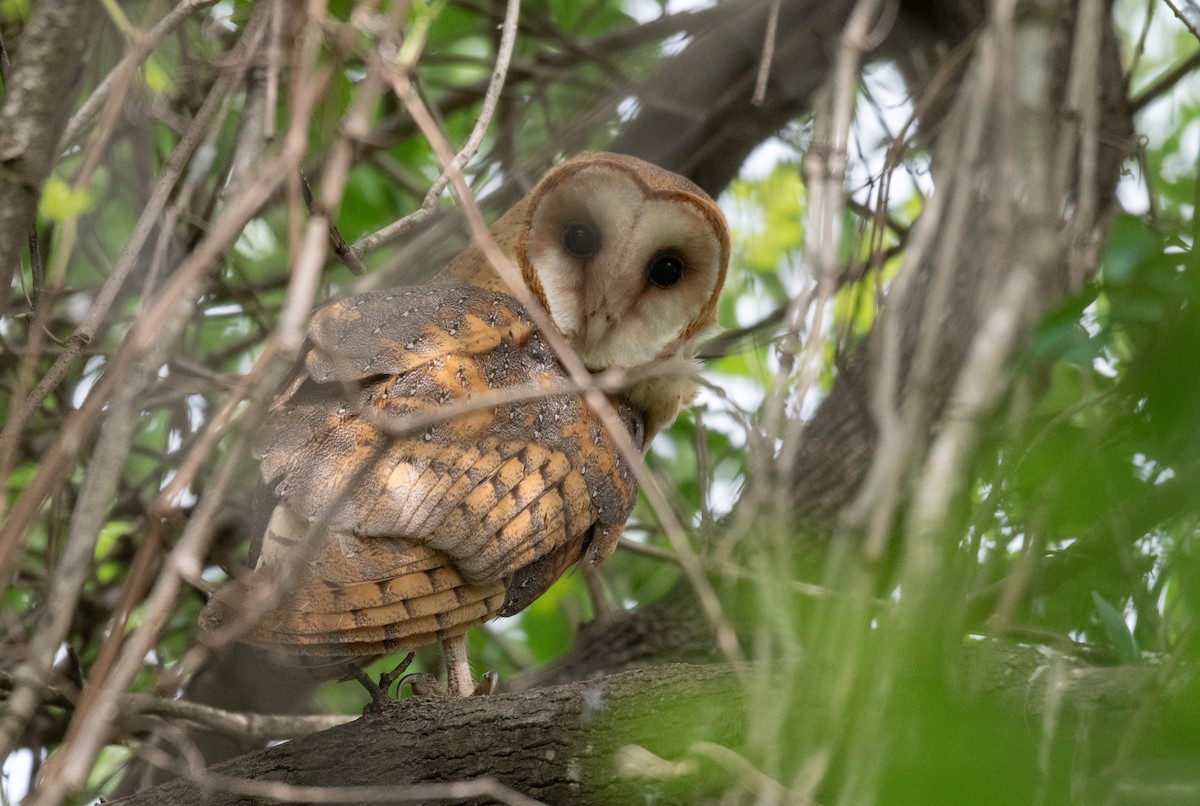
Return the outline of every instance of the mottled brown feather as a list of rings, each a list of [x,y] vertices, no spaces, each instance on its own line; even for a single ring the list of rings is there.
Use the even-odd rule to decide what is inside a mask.
[[[286,604],[263,618],[247,640],[307,655],[350,656],[409,649],[525,607],[584,554],[593,534],[618,534],[636,499],[634,477],[603,425],[577,395],[558,393],[488,407],[403,432],[404,420],[519,384],[566,385],[566,375],[519,305],[507,295],[467,286],[431,286],[364,294],[327,306],[314,315],[305,378],[278,399],[254,442],[264,478],[279,498],[257,561],[259,574],[290,567]],[[624,426],[640,446],[642,421],[633,409],[615,400]],[[312,523],[319,523],[307,561],[284,564],[283,558],[308,546]],[[236,587],[218,595],[227,612],[235,606]],[[604,557],[616,542],[603,541]],[[223,607],[214,601],[208,620]]]
[[[282,604],[260,619],[246,640],[280,648],[319,672],[335,671],[343,657],[368,658],[459,636],[491,617],[519,613],[578,560],[603,561],[615,548],[637,495],[633,471],[605,426],[579,395],[560,392],[568,380],[555,355],[480,250],[471,246],[440,272],[436,285],[363,294],[330,304],[314,314],[301,370],[278,398],[254,440],[263,478],[275,498],[269,524],[253,547],[254,574],[219,591],[201,617],[210,626],[229,622],[266,580],[283,586]],[[729,233],[719,207],[685,178],[625,155],[584,154],[553,169],[491,228],[499,248],[519,268],[522,281],[592,372],[669,359],[689,361],[698,335],[711,325],[730,256]],[[611,400],[634,445],[640,448],[692,397],[695,384],[686,374],[639,379]],[[664,254],[686,264],[673,292],[650,273],[651,265]],[[586,256],[566,245],[566,231],[583,223],[601,236]],[[520,401],[487,400],[489,393],[539,386],[545,393]],[[475,410],[453,412],[463,402]]]

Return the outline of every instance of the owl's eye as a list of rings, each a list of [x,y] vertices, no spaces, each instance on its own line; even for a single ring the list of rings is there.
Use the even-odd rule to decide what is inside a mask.
[[[653,284],[661,288],[667,288],[673,286],[681,279],[683,272],[683,263],[680,258],[672,254],[661,254],[653,258],[648,267],[648,277]]]
[[[599,248],[599,236],[593,228],[585,224],[579,223],[571,223],[566,228],[563,235],[563,245],[567,252],[574,257],[584,259],[594,256]]]

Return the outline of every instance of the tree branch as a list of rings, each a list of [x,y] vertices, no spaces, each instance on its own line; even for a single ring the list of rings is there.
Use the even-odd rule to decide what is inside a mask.
[[[471,781],[489,773],[507,788],[548,803],[619,804],[639,802],[651,791],[659,804],[693,803],[754,774],[732,750],[714,760],[709,741],[718,741],[724,748],[737,747],[744,737],[747,704],[742,690],[727,666],[672,664],[526,692],[463,699],[409,698],[357,721],[200,771],[116,803],[132,806],[204,803],[248,806],[278,802],[274,798],[231,781],[288,782],[300,803],[300,788],[322,786],[321,803],[338,787],[393,787],[395,802],[406,802],[406,787],[434,782]],[[956,664],[975,693],[964,695],[959,683],[947,682],[931,691],[932,705],[983,720],[995,731],[1021,725],[1051,708],[1057,709],[1058,735],[1069,741],[1076,727],[1110,739],[1121,735],[1131,712],[1144,707],[1159,671],[1153,666],[1093,667],[1074,656],[1039,646],[987,641],[967,646]],[[805,710],[825,697],[834,680],[819,674],[805,680],[793,719],[803,720]],[[1153,714],[1164,716],[1189,699],[1190,689],[1179,687],[1163,701],[1153,701]],[[1035,764],[1036,744],[1028,742],[1019,753]],[[919,729],[930,733],[943,729],[934,720]],[[685,764],[652,765],[652,757]],[[346,790],[339,801],[354,800],[354,790]]]
[[[55,148],[71,107],[73,94],[98,4],[69,0],[47,0],[34,5],[32,16],[22,37],[5,89],[4,103],[0,108],[0,293],[6,301],[30,229],[33,225],[42,185],[51,172],[57,153]]]

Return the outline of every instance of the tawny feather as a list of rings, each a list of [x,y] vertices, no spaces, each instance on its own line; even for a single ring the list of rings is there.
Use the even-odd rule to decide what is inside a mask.
[[[276,401],[254,444],[264,479],[277,499],[250,578],[221,590],[202,616],[212,626],[235,618],[247,590],[271,579],[284,587],[282,604],[260,618],[246,640],[314,658],[371,657],[461,635],[489,618],[519,612],[584,555],[599,562],[613,550],[637,496],[634,473],[602,422],[577,394],[566,393],[567,375],[528,316],[477,251],[469,249],[449,264],[434,285],[364,294],[327,305],[314,315],[301,374]],[[525,282],[590,369],[632,368],[674,357],[689,359],[696,339],[711,324],[729,256],[729,237],[720,211],[704,193],[683,178],[625,156],[589,153],[556,168],[492,228],[503,251],[519,266]],[[611,398],[623,427],[638,447],[675,416],[694,388],[686,376],[647,380]],[[532,390],[524,399],[487,401],[490,394],[516,388]]]

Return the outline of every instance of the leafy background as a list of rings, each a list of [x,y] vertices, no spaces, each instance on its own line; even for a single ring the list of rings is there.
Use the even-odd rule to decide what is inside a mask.
[[[1195,250],[1200,79],[1189,71],[1145,105],[1137,119],[1141,148],[1120,184],[1120,204],[1097,277],[1045,319],[1022,351],[1019,388],[1005,414],[990,424],[968,499],[950,587],[963,603],[954,634],[966,643],[998,632],[1082,653],[1103,666],[1196,663],[1200,573],[1196,501],[1200,500],[1200,270]],[[811,120],[800,120],[758,149],[719,201],[733,225],[733,265],[719,312],[721,329],[750,331],[709,359],[697,404],[658,439],[649,455],[712,572],[786,570],[749,594],[732,583],[725,601],[759,629],[752,656],[781,662],[836,630],[836,611],[783,591],[789,581],[830,584],[825,563],[784,551],[755,559],[722,546],[720,536],[751,474],[746,446],[760,437],[760,408],[779,376],[777,312],[806,287],[804,158],[812,137]],[[90,152],[80,149],[60,159],[43,192],[38,219],[45,277],[25,261],[0,320],[0,420],[9,419],[34,302],[47,312],[48,343],[32,369],[39,378],[81,320],[129,234],[151,183],[254,3],[220,1],[157,46],[138,76],[111,141],[86,181],[78,181]],[[241,375],[250,370],[280,314],[293,253],[295,207],[273,203],[248,225],[191,313],[179,347],[141,403],[135,433],[63,653],[86,679],[112,626],[109,620],[145,533],[150,507]],[[680,35],[631,33],[705,4],[537,1],[522,3],[522,28],[506,100],[468,174],[485,208],[494,217],[553,157],[605,146],[636,111],[636,103],[597,104],[596,98],[679,52]],[[911,142],[884,201],[893,225],[876,237],[869,209],[879,201],[883,155],[912,109],[893,71],[877,65],[859,86],[851,175],[841,257],[849,264],[885,249],[889,259],[838,290],[822,340],[823,374],[807,398],[790,403],[793,415],[808,416],[833,380],[837,357],[875,322],[880,295],[895,276],[907,231],[931,188],[920,140]],[[987,707],[959,710],[913,684],[889,718],[900,736],[918,713],[942,726],[925,753],[901,744],[890,763],[886,802],[915,803],[934,779],[949,802],[1031,802],[1045,795],[1027,766],[1040,765],[1066,789],[1074,762],[1059,745],[1049,761],[1032,757],[1031,731]],[[413,2],[406,15],[410,40],[424,39],[418,81],[452,143],[464,143],[475,122],[497,44],[494,11],[484,2]],[[428,145],[386,96],[373,116],[373,137],[359,145],[335,224],[350,242],[419,207],[440,169]],[[582,574],[574,571],[522,614],[471,634],[474,663],[511,680],[560,656],[597,609]],[[81,404],[160,279],[145,260],[69,375],[28,422],[6,482],[9,508],[33,478],[66,413]],[[17,580],[2,591],[4,655],[15,658],[38,622],[84,468],[82,462],[29,530]],[[1132,97],[1197,52],[1196,7],[1120,0],[1115,7]],[[318,299],[332,299],[365,288],[423,281],[466,240],[447,193],[438,222],[368,256],[369,275],[360,279],[331,259],[322,275]],[[605,607],[631,609],[665,595],[681,577],[671,546],[643,501],[632,518],[629,550],[618,552],[602,570]],[[850,740],[823,724],[780,724],[769,700],[750,709],[751,738],[737,748],[769,775],[785,782],[803,775],[815,748]],[[320,58],[335,69],[307,129],[308,174],[317,175],[362,80],[360,55],[371,43],[336,38],[330,31]],[[180,214],[169,250],[181,254],[202,235],[235,156],[236,116],[216,128],[178,198]],[[135,685],[158,693],[198,638],[196,618],[208,590],[200,584],[184,594]],[[162,13],[159,2],[107,3],[84,84],[91,87],[125,49],[124,30]],[[247,460],[203,579],[209,587],[223,581],[244,550],[246,513],[256,471]],[[57,747],[69,710],[55,706],[37,735],[5,761],[4,801],[18,801],[32,771]],[[80,803],[110,791],[137,738],[115,739],[97,762]],[[1173,758],[1195,743],[1200,701],[1193,697],[1158,736]],[[327,684],[317,695],[321,710],[356,714],[367,696],[355,685]],[[0,3],[0,28],[7,42],[18,38],[31,10],[22,0]],[[181,497],[168,546],[205,487],[206,473]],[[885,568],[871,579],[878,597],[894,595],[895,578]],[[349,24],[357,4],[331,1],[329,19]],[[1027,574],[1023,595],[1005,600],[1005,580]],[[854,775],[834,764],[825,781],[831,792]],[[777,537],[791,546],[809,537],[802,531]],[[436,652],[425,652],[418,664],[436,670]],[[231,444],[226,441],[206,461],[212,468]],[[142,620],[144,603],[131,610],[128,627]]]

